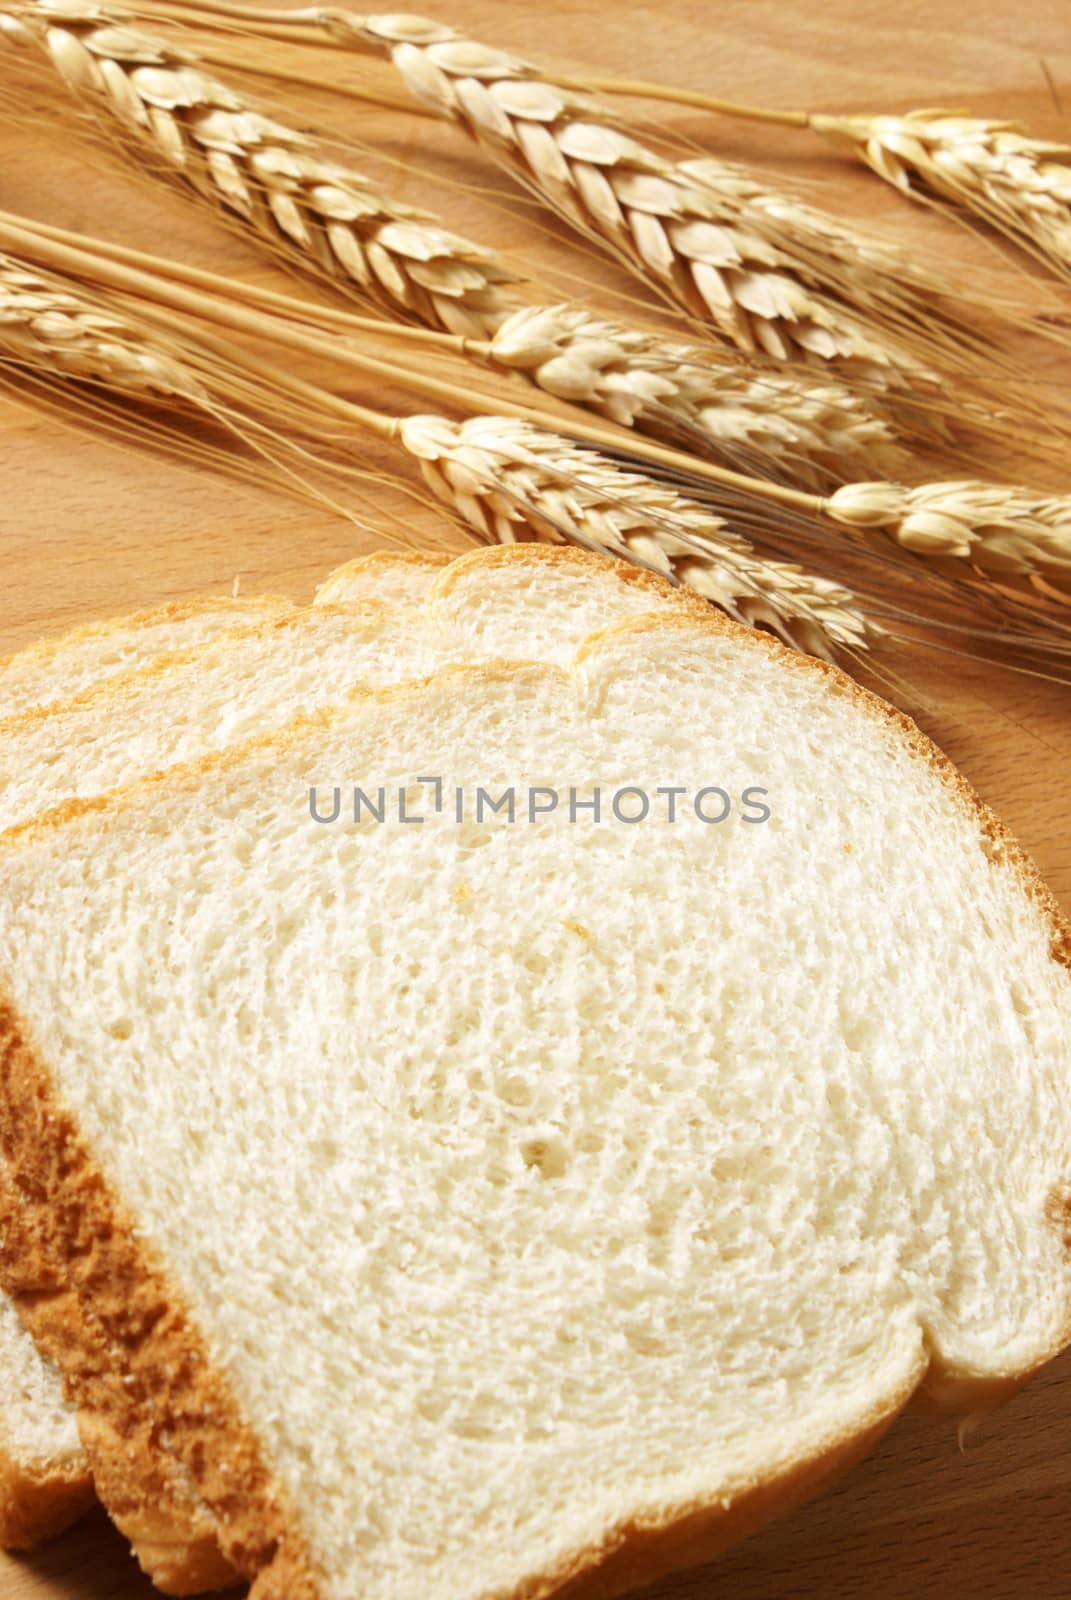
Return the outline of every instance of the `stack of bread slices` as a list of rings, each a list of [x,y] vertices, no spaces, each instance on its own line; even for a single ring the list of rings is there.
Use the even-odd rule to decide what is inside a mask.
[[[250,1580],[256,1600],[454,1600],[616,1593],[717,1551],[807,1495],[860,1454],[920,1389],[952,1410],[974,1410],[1010,1390],[1070,1337],[1071,938],[1029,859],[916,727],[836,671],[722,619],[650,575],[571,550],[520,546],[460,557],[375,555],[338,570],[306,609],[275,599],[177,605],[87,628],[0,665],[0,1281],[0,1532],[15,1547],[59,1531],[98,1494],[160,1588],[183,1595]]]

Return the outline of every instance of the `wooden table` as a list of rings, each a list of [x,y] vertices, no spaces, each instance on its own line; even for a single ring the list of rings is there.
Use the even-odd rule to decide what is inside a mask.
[[[1071,21],[1066,0],[823,0],[663,0],[623,7],[604,0],[459,0],[438,12],[492,42],[553,54],[559,64],[662,79],[755,101],[823,107],[969,106],[980,114],[1021,116],[1038,133],[1071,139]],[[821,1594],[829,1600],[883,1600],[970,1595],[976,1600],[1052,1600],[1071,1594],[1071,1360],[1068,1355],[960,1446],[954,1427],[905,1418],[863,1467],[825,1498],[744,1545],[718,1565],[659,1585],[658,1596],[780,1600]],[[333,516],[249,485],[233,485],[189,467],[161,463],[73,433],[0,398],[0,556],[0,651],[87,618],[193,593],[267,589],[305,598],[326,569],[377,542]],[[1071,910],[1071,843],[1066,800],[1071,738],[1069,691],[978,666],[921,656],[911,663],[912,695],[919,718],[1019,833]],[[48,132],[0,126],[0,205],[236,273],[257,274],[257,260],[216,224],[79,164]],[[320,115],[341,118],[386,156],[419,162],[420,174],[367,160],[403,196],[448,210],[454,225],[507,249],[543,277],[571,263],[607,292],[628,286],[610,270],[569,255],[560,230],[535,233],[529,212],[504,202],[511,191],[460,141],[417,118],[352,112],[334,96],[315,106]],[[835,181],[826,203],[882,221],[962,273],[971,261],[991,261],[960,230],[917,211],[807,138],[667,110],[667,122],[730,156],[755,158],[809,182]],[[0,1559],[1,1600],[134,1600],[151,1592],[100,1513],[32,1560]],[[441,525],[417,516],[415,542],[442,539]]]

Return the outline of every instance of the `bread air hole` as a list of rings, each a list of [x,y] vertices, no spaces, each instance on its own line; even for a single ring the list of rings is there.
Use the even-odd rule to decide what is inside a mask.
[[[521,1145],[521,1156],[528,1168],[537,1168],[544,1179],[555,1179],[563,1176],[568,1166],[568,1153],[564,1141],[551,1137],[542,1137],[528,1140]]]

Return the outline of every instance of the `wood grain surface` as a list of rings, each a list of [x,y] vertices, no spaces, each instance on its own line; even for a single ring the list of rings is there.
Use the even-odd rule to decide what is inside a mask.
[[[668,0],[625,7],[605,0],[428,0],[436,13],[493,42],[553,58],[561,66],[652,77],[743,99],[820,108],[970,107],[979,114],[1021,117],[1038,133],[1071,140],[1071,8],[1062,0]],[[356,506],[367,528],[273,492],[146,456],[79,434],[0,396],[0,651],[83,620],[184,595],[265,589],[305,599],[329,567],[380,542],[388,504],[408,520],[413,544],[457,543],[457,535],[389,489],[370,492]],[[744,1544],[720,1563],[658,1585],[660,1600],[786,1600],[820,1594],[831,1600],[972,1596],[976,1600],[1052,1600],[1071,1595],[1071,1359],[1068,1354],[961,1441],[953,1425],[905,1417],[863,1466],[825,1497]],[[903,699],[1034,853],[1065,907],[1071,910],[1071,840],[1066,793],[1071,757],[1071,692],[978,663],[915,654]],[[403,197],[447,212],[457,227],[498,246],[562,295],[591,284],[606,306],[635,292],[626,280],[573,249],[561,229],[536,215],[460,138],[415,116],[357,110],[335,96],[308,94],[308,113],[376,147],[364,165]],[[251,252],[214,222],[84,163],[34,114],[15,127],[0,122],[0,206],[249,277],[268,277]],[[879,222],[948,267],[950,281],[964,281],[995,258],[957,227],[919,211],[806,137],[661,109],[658,118],[716,152],[759,161],[810,186],[823,203]],[[0,1600],[140,1600],[152,1593],[101,1513],[32,1559],[0,1558]],[[1048,359],[1039,364],[1039,381],[1067,385],[1071,368]]]

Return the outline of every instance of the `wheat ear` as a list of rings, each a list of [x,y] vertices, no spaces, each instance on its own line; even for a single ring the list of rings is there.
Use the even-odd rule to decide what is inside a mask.
[[[739,348],[781,359],[843,362],[875,384],[905,382],[928,375],[917,351],[947,315],[938,295],[904,257],[858,239],[853,231],[808,207],[767,193],[741,169],[719,163],[671,163],[629,136],[597,101],[546,79],[524,61],[464,38],[448,26],[409,15],[359,16],[338,10],[291,13],[352,47],[388,54],[417,99],[462,127],[586,235],[597,240],[644,279]],[[945,348],[953,356],[971,338],[959,323]]]
[[[265,117],[167,43],[101,20],[102,9],[68,0],[61,8],[38,6],[33,13],[52,59],[75,94],[103,105],[202,194],[236,212],[255,235],[284,250],[295,265],[321,273],[392,312],[464,340],[467,355],[522,372],[539,387],[631,427],[677,441],[736,464],[756,463],[772,474],[815,485],[859,473],[887,472],[900,457],[891,428],[847,384],[773,372],[569,306],[517,307],[508,269],[488,250],[448,230],[434,217],[397,207],[362,177],[322,159],[309,138]]]
[[[859,158],[881,177],[906,194],[947,200],[981,217],[1031,250],[1064,277],[1071,277],[1071,146],[1032,139],[1015,124],[931,111],[918,111],[903,115],[809,116],[809,127]]]
[[[100,383],[126,396],[143,397],[147,394],[185,401],[199,409],[209,409],[209,392],[193,371],[158,340],[129,321],[103,310],[88,297],[75,293],[10,256],[0,254],[0,359],[67,379]]]
[[[1071,581],[1071,496],[1047,496],[1025,489],[973,481],[931,483],[914,489],[888,483],[853,484],[836,491],[826,503],[827,514],[840,524],[858,530],[881,530],[906,548],[922,556],[963,560],[991,577],[1044,578],[1065,586]]]
[[[727,359],[718,352],[628,326],[567,304],[520,307],[499,327],[485,349],[493,363],[522,372],[546,392],[591,409],[610,420],[685,446],[739,468],[754,467],[766,476],[813,485],[844,480],[865,464],[883,474],[897,469],[905,457],[890,426],[851,387],[830,374],[811,377]]]
[[[527,537],[565,538],[589,548],[638,563],[692,589],[742,623],[769,628],[794,648],[829,659],[845,650],[865,648],[881,631],[866,618],[848,589],[789,564],[762,559],[708,509],[673,490],[552,433],[508,418],[483,416],[458,424],[440,417],[415,416],[398,423],[398,439],[419,464],[432,491],[484,537],[508,544]]]
[[[457,335],[484,337],[512,308],[499,297],[499,286],[513,276],[490,255],[440,227],[423,213],[386,199],[359,175],[321,156],[311,138],[260,113],[171,44],[129,27],[98,5],[73,3],[20,7],[16,14],[27,33],[43,44],[57,71],[77,98],[104,107],[125,133],[203,196],[242,218],[247,226],[302,267],[354,287],[389,310]]]
[[[978,216],[1017,241],[1064,277],[1071,275],[1071,145],[1033,138],[1017,123],[928,109],[899,114],[879,113],[839,115],[749,105],[662,84],[587,76],[573,85],[582,90],[642,97],[708,110],[716,114],[814,132],[860,159],[884,180],[912,198],[947,200]]]
[[[929,108],[898,114],[880,113],[830,114],[746,104],[664,84],[585,75],[582,80],[556,79],[581,90],[670,102],[731,117],[815,132],[864,162],[881,178],[912,198],[945,200],[976,214],[1035,254],[1064,278],[1071,274],[1071,147],[1067,143],[1033,138],[1015,121],[978,118]]]

